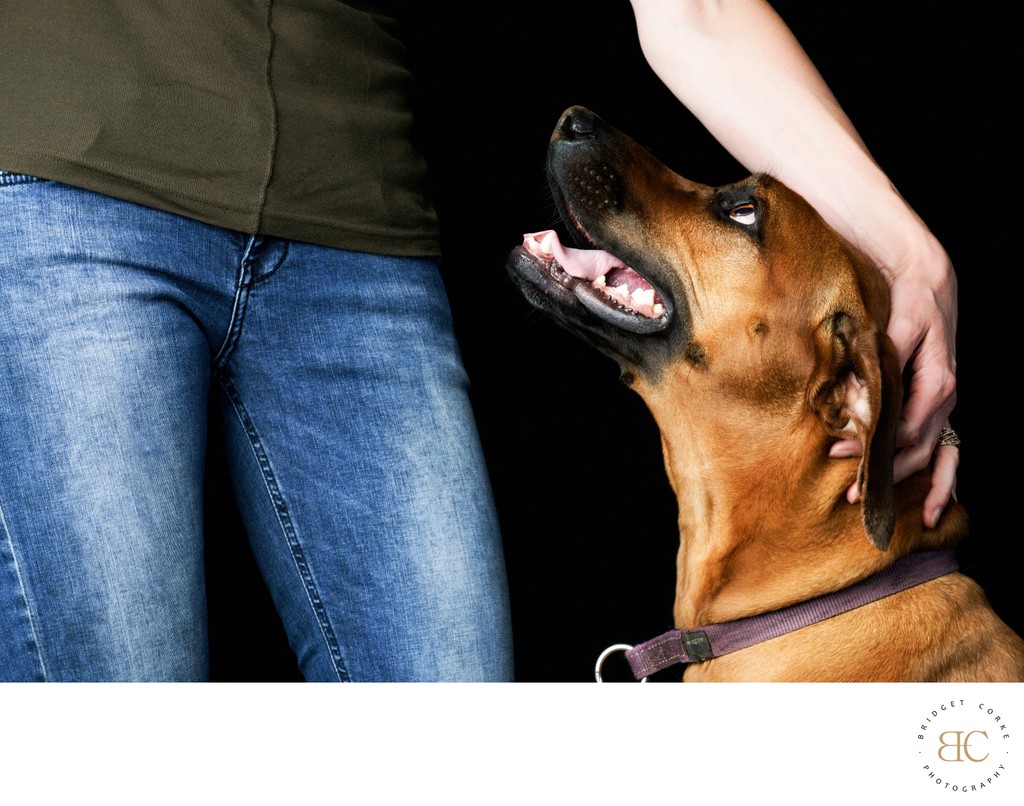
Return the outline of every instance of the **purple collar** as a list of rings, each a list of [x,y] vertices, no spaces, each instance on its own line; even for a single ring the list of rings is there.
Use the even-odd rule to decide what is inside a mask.
[[[636,679],[641,680],[671,665],[697,663],[746,648],[864,605],[957,570],[955,555],[951,550],[929,550],[904,556],[885,569],[844,589],[771,612],[691,630],[673,630],[624,651]]]

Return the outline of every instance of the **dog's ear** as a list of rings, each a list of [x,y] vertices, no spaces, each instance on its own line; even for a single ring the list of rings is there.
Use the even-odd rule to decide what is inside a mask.
[[[898,358],[892,341],[872,320],[844,312],[836,312],[823,322],[820,331],[822,352],[818,375],[810,390],[810,403],[832,434],[848,438],[851,425],[863,447],[857,482],[862,504],[862,517],[868,538],[878,550],[887,550],[895,525],[895,501],[893,471],[896,433],[902,405],[902,381]]]

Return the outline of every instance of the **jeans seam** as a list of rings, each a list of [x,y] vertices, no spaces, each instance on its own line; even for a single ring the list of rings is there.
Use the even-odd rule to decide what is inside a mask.
[[[246,311],[251,284],[251,272],[253,261],[253,253],[260,239],[259,236],[250,236],[239,264],[235,295],[228,325],[223,342],[212,362],[215,370],[220,370],[227,365],[231,358],[237,345]]]
[[[348,681],[349,677],[342,655],[340,645],[311,572],[286,503],[282,494],[262,441],[235,387],[227,377],[221,377],[220,382],[248,438],[253,455],[257,462],[294,564],[301,579],[309,602],[331,656],[339,681]]]
[[[227,330],[222,344],[212,362],[217,371],[223,370],[230,361],[237,346],[247,309],[250,293],[255,285],[273,276],[289,254],[287,241],[280,255],[273,265],[264,273],[257,277],[252,270],[256,260],[254,253],[263,243],[265,239],[258,235],[250,235],[240,262],[236,285],[235,296]]]
[[[0,170],[0,186],[10,186],[48,182],[49,180],[28,174],[11,172]]]
[[[283,247],[277,260],[263,274],[253,274],[250,280],[250,287],[254,287],[275,275],[277,271],[283,264],[288,255],[291,241],[281,241]]]
[[[42,681],[46,681],[48,677],[45,660],[42,653],[39,637],[29,600],[15,550],[13,538],[10,533],[2,506],[0,506],[0,529],[10,552],[15,576],[18,582],[19,592],[25,607],[30,629],[32,646],[34,648]]]

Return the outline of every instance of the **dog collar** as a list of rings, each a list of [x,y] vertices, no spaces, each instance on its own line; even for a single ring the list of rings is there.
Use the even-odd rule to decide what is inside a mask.
[[[672,630],[636,646],[617,645],[606,650],[599,659],[594,673],[600,683],[600,665],[611,651],[623,650],[635,678],[641,680],[672,665],[698,663],[743,649],[873,602],[922,583],[956,571],[958,567],[954,553],[948,549],[917,552],[904,556],[885,569],[844,589],[771,612],[690,630]]]

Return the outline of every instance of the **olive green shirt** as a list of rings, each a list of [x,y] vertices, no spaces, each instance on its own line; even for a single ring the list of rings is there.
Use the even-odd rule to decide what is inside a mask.
[[[424,194],[425,164],[411,143],[412,115],[408,104],[411,81],[396,18],[382,9],[386,2],[341,3],[336,0],[107,0],[103,2],[60,0],[0,0],[0,169],[53,179],[227,228],[376,253],[423,256],[440,253],[436,213]]]

